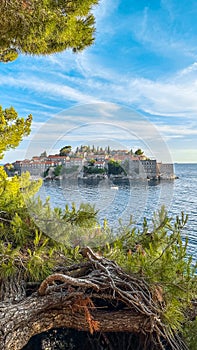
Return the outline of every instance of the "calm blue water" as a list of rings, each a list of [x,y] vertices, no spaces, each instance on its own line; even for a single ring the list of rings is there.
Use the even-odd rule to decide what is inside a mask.
[[[98,216],[101,224],[106,217],[110,226],[117,227],[120,218],[124,224],[129,222],[130,214],[138,226],[142,224],[144,215],[150,222],[154,212],[160,209],[163,203],[171,216],[175,217],[183,212],[189,214],[189,219],[183,233],[189,235],[189,252],[197,259],[197,211],[197,164],[175,164],[175,173],[179,178],[173,181],[163,181],[159,183],[151,183],[146,181],[130,182],[112,182],[107,179],[96,183],[85,183],[78,180],[66,180],[49,182],[45,182],[40,190],[39,194],[44,201],[49,195],[52,207],[60,207],[64,208],[66,204],[71,205],[74,201],[78,207],[81,202],[94,204],[99,211]]]

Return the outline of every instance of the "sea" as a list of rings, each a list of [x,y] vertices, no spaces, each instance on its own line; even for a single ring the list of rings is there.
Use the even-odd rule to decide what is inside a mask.
[[[98,219],[101,225],[107,220],[109,226],[115,230],[121,225],[128,225],[132,215],[132,219],[136,226],[140,228],[145,216],[150,225],[155,214],[164,206],[168,212],[169,216],[175,218],[183,213],[188,215],[188,221],[182,232],[183,240],[187,235],[189,239],[188,249],[188,253],[193,255],[193,261],[197,261],[197,164],[179,164],[174,165],[177,178],[173,180],[164,180],[160,181],[142,180],[135,181],[131,180],[105,179],[100,180],[92,179],[87,179],[83,180],[78,178],[74,179],[69,178],[60,180],[48,181],[44,181],[39,193],[39,195],[43,201],[50,196],[50,201],[51,207],[60,207],[64,209],[67,203],[70,208],[74,202],[77,208],[83,203],[88,203],[95,206],[98,211]]]

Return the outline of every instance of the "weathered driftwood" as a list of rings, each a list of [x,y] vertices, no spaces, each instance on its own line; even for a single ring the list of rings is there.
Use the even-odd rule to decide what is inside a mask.
[[[84,252],[88,260],[87,262],[69,267],[59,267],[56,272],[48,277],[42,282],[37,291],[27,296],[20,292],[20,288],[13,288],[14,292],[18,290],[20,297],[10,298],[10,302],[5,296],[6,288],[3,288],[4,292],[3,299],[0,305],[0,349],[9,350],[17,350],[22,349],[32,336],[50,329],[62,327],[86,331],[90,333],[99,332],[103,334],[110,332],[128,332],[142,335],[147,340],[147,344],[152,344],[150,349],[157,349],[186,350],[187,348],[183,341],[168,328],[162,321],[162,309],[164,306],[164,301],[162,295],[162,291],[159,286],[151,290],[145,281],[137,276],[125,273],[117,264],[95,254],[89,247]]]

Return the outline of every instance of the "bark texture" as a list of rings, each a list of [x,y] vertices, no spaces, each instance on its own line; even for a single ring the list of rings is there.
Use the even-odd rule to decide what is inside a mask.
[[[42,282],[37,291],[27,297],[21,297],[21,290],[19,299],[12,297],[9,303],[4,292],[4,298],[0,305],[0,349],[5,350],[18,350],[24,347],[32,336],[54,328],[65,327],[63,328],[85,331],[92,335],[96,333],[103,335],[110,332],[128,332],[131,334],[137,334],[144,337],[144,349],[159,350],[159,349],[186,350],[186,346],[179,337],[163,324],[161,316],[163,305],[162,294],[161,290],[150,291],[149,287],[144,280],[135,275],[128,275],[115,263],[102,257],[95,255],[91,249],[87,248],[84,253],[88,259],[88,262],[66,268],[61,267],[52,275],[48,277]]]

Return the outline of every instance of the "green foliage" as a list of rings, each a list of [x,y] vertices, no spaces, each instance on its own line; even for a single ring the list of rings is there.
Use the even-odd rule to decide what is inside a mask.
[[[50,247],[48,243],[50,238],[46,238],[42,233],[35,229],[35,234],[32,247],[31,248],[27,248],[27,259],[25,263],[26,267],[26,271],[25,275],[27,275],[26,277],[33,280],[33,281],[37,280],[41,280],[51,273],[52,269],[56,263],[55,258],[55,248],[54,246]]]
[[[63,216],[63,219],[72,224],[79,225],[77,226],[89,227],[89,228],[97,224],[97,220],[96,216],[98,211],[95,210],[95,208],[88,204],[81,204],[78,210],[77,210],[75,205],[73,202],[71,210],[69,209],[68,205],[66,205],[65,210],[65,212]]]
[[[47,266],[51,264],[49,257],[50,253],[50,249],[44,247],[45,238],[44,237],[38,248],[36,237],[38,236],[38,230],[28,212],[26,205],[26,201],[37,192],[41,184],[41,181],[30,181],[30,175],[27,173],[23,173],[21,177],[16,177],[8,178],[2,167],[0,167],[0,189],[1,193],[0,198],[0,205],[1,209],[0,214],[0,255],[1,259],[0,272],[0,278],[8,277],[17,273],[23,271],[22,275],[27,274],[25,275],[32,276],[32,264],[35,268],[35,278],[37,278],[38,274],[37,270],[38,266],[34,260],[33,264],[33,258],[38,258],[38,250],[41,258],[36,261],[41,261],[45,258]],[[40,263],[39,272],[40,276],[43,276],[43,269],[45,269],[45,265]],[[29,253],[31,249],[31,256]]]
[[[195,317],[195,318],[192,322],[191,320],[187,320],[184,325],[184,333],[183,331],[184,337],[188,345],[190,350],[196,350],[197,340],[197,317]]]
[[[59,150],[61,151],[59,152],[60,156],[67,156],[71,151],[72,147],[70,146],[65,146]]]
[[[24,207],[24,200],[30,196],[34,195],[38,190],[41,184],[41,180],[37,181],[30,181],[30,177],[29,173],[24,173],[19,177],[15,176],[11,178],[8,178],[6,173],[3,168],[4,167],[0,167],[0,207],[2,212],[13,213],[11,214],[16,213],[16,208],[21,209],[20,208]]]
[[[97,213],[93,207],[83,204],[77,210],[73,203],[71,210],[67,205],[64,211],[58,208],[51,209],[48,200],[44,203],[38,198],[33,198],[34,194],[38,191],[42,181],[31,181],[29,173],[23,173],[20,177],[16,176],[8,178],[2,166],[0,168],[0,256],[1,261],[0,272],[0,279],[16,275],[20,272],[21,278],[36,280],[41,280],[50,273],[57,262],[62,259],[62,252],[65,259],[70,262],[74,259],[79,259],[79,246],[85,242],[89,242],[97,233],[98,227],[96,215]]]
[[[49,168],[47,168],[44,172],[43,176],[46,177],[47,177],[49,172]]]
[[[96,161],[95,159],[92,159],[88,161],[88,165],[90,166],[94,166],[94,165]]]
[[[145,278],[149,283],[154,293],[159,288],[159,299],[162,306],[162,319],[170,328],[181,332],[185,318],[185,310],[191,306],[191,301],[196,299],[197,295],[197,289],[196,268],[192,263],[192,258],[187,256],[187,239],[183,240],[180,231],[186,225],[187,217],[182,214],[181,219],[177,217],[175,221],[168,217],[164,207],[160,212],[154,216],[151,229],[148,225],[145,218],[142,231],[137,230],[132,224],[127,227],[123,227],[121,233],[111,245],[107,245],[105,249],[105,255],[109,258],[114,260],[125,269],[129,272],[137,274]]]
[[[32,116],[31,114],[26,118],[28,119],[20,118],[19,119],[18,114],[13,107],[7,108],[4,111],[0,105],[0,160],[3,156],[3,153],[8,150],[12,148],[14,148],[18,146],[24,136],[28,136],[30,132],[30,129],[32,120]]]
[[[70,209],[67,204],[64,210],[56,207],[53,211],[50,207],[49,200],[43,204],[39,198],[35,201],[30,201],[28,205],[29,211],[31,217],[35,218],[35,222],[40,228],[45,233],[54,240],[63,244],[68,247],[73,247],[78,245],[91,244],[91,240],[96,234],[98,227],[99,227],[96,216],[97,212],[94,208],[88,204],[81,204],[78,210],[73,203]]]
[[[119,161],[116,161],[112,159],[110,159],[108,163],[108,174],[118,175],[125,174],[126,174],[122,166],[121,166]]]
[[[4,49],[0,51],[0,61],[5,63],[14,61],[15,60],[18,58],[18,51],[17,53],[16,49],[8,48],[9,49]]]
[[[0,46],[0,61],[5,62],[12,61],[17,58],[18,53],[34,54],[38,55],[45,54],[49,54],[62,51],[66,49],[72,49],[74,52],[82,50],[93,43],[94,39],[94,17],[91,13],[92,6],[97,4],[99,0],[58,0],[54,1],[50,0],[1,0],[0,5],[0,35],[1,39]]]
[[[142,149],[137,149],[134,154],[137,155],[139,155],[140,156],[144,154],[144,151],[140,150]]]
[[[90,150],[90,146],[88,145],[81,145],[79,149],[80,152],[89,152]]]
[[[31,181],[29,173],[24,173],[19,177],[8,178],[2,167],[0,169],[0,187],[1,191],[0,202],[1,209],[0,214],[0,258],[1,262],[0,269],[0,279],[20,274],[22,279],[40,281],[53,271],[55,265],[63,259],[69,262],[79,259],[79,245],[83,245],[85,241],[88,242],[98,233],[98,227],[95,209],[89,205],[82,204],[77,210],[74,203],[70,210],[67,205],[64,211],[58,208],[51,209],[48,200],[44,203],[38,198],[33,198],[33,196],[38,190],[42,181]]]
[[[100,168],[92,166],[88,167],[84,166],[83,170],[85,174],[105,174],[107,173],[107,169],[106,168],[102,169],[104,168]]]
[[[54,176],[59,176],[61,173],[62,169],[62,165],[59,165],[55,167],[54,170]]]

